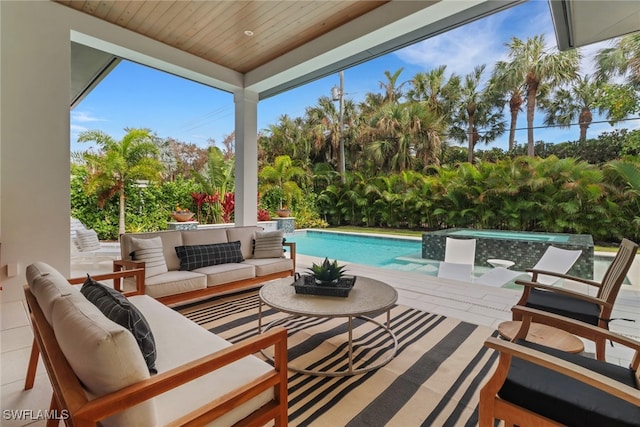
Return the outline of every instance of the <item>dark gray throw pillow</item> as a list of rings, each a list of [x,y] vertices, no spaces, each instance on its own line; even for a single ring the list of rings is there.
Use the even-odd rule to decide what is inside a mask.
[[[121,293],[114,289],[97,282],[87,275],[87,279],[84,283],[81,289],[81,293],[103,313],[109,319],[131,331],[139,346],[150,373],[154,374],[157,373],[155,365],[157,355],[155,341],[150,326],[140,311],[124,297]]]
[[[242,263],[244,260],[241,250],[241,244],[239,240],[234,242],[215,244],[179,246],[175,247],[176,254],[180,260],[180,270],[192,270],[208,266],[229,263]]]

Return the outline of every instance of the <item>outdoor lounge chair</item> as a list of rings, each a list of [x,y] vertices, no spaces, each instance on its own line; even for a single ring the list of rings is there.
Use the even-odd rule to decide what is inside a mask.
[[[529,307],[567,317],[604,329],[608,329],[613,306],[621,286],[637,253],[638,245],[627,239],[623,239],[621,243],[617,254],[606,271],[601,282],[591,280],[548,271],[531,270],[533,277],[531,281],[516,280],[517,284],[524,285],[523,293],[517,305]],[[538,278],[541,273],[592,286],[598,289],[595,297],[587,294],[539,283]],[[592,328],[581,328],[573,327],[567,332],[596,342],[596,357],[600,360],[605,360],[605,339],[599,334],[594,334]],[[545,317],[539,319],[534,316],[534,321],[552,326],[557,326],[555,322]],[[514,309],[513,320],[521,320],[521,316],[518,311]]]
[[[446,241],[444,261],[440,262],[437,277],[451,279],[468,282],[472,282],[472,275],[474,267],[475,257],[476,239],[455,239],[447,237]]]
[[[578,259],[583,251],[579,250],[572,250],[564,249],[553,246],[548,246],[546,250],[542,256],[532,269],[526,271],[534,272],[535,271],[551,271],[549,272],[564,274],[568,272]],[[558,276],[546,275],[538,273],[536,280],[539,283],[550,285],[555,283],[560,279]]]
[[[493,375],[480,391],[479,408],[479,427],[493,427],[495,419],[505,420],[505,425],[527,425],[634,426],[640,426],[640,379],[638,370],[640,363],[640,342],[603,329],[549,313],[523,307],[513,307],[514,312],[525,321],[512,343],[493,337],[486,339],[485,346],[500,351],[498,364]],[[591,334],[603,342],[608,339],[629,348],[635,352],[630,366],[625,367],[593,359],[580,354],[573,354],[524,341],[532,319],[545,321],[566,330],[581,328],[591,329]]]
[[[582,252],[581,250],[570,250],[549,246],[533,268],[526,271],[509,270],[503,267],[497,267],[492,269],[480,276],[474,279],[474,283],[498,287],[502,286],[518,277],[533,271],[550,271],[556,273],[564,274],[568,272],[578,259]],[[550,286],[555,283],[560,279],[557,277],[539,274],[536,281]]]
[[[120,257],[120,251],[119,246],[112,246],[104,245],[98,240],[97,233],[93,230],[86,227],[82,222],[75,218],[70,217],[70,238],[71,258],[76,261],[86,259],[94,263],[102,259],[108,260],[112,260]]]

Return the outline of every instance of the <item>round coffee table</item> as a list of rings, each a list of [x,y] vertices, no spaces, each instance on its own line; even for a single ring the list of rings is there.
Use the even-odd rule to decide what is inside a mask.
[[[584,343],[577,337],[570,333],[558,328],[538,323],[531,323],[526,339],[528,341],[567,352],[572,353],[579,353],[584,351]],[[501,323],[498,327],[499,335],[506,339],[512,340],[519,330],[522,324],[522,321],[507,321]]]
[[[300,373],[323,376],[343,376],[361,374],[381,367],[393,359],[397,351],[397,338],[390,328],[390,311],[397,300],[397,291],[387,284],[377,280],[359,276],[348,297],[337,297],[296,294],[295,289],[292,285],[293,278],[277,280],[263,285],[260,291],[260,303],[258,321],[258,329],[262,332],[289,319],[298,317],[337,318],[343,317],[347,318],[348,326],[348,369],[343,371],[306,370],[289,366],[290,370]],[[376,325],[385,331],[393,343],[393,347],[388,356],[375,364],[354,370],[353,363],[353,318],[360,318]],[[262,326],[262,304],[291,315]],[[375,313],[384,312],[385,310],[387,314],[386,325],[366,316]]]

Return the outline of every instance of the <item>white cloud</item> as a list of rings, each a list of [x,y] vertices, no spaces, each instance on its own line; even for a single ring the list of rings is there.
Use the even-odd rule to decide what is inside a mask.
[[[497,26],[493,24],[499,18],[488,18],[475,23],[463,26],[427,40],[415,44],[400,50],[395,53],[403,62],[423,67],[427,71],[443,64],[447,66],[447,74],[452,73],[463,75],[468,74],[476,66],[484,63],[490,68],[500,57],[504,53],[503,42],[496,32]]]
[[[70,118],[72,123],[75,122],[85,123],[90,122],[96,122],[105,121],[107,120],[103,119],[93,116],[90,112],[80,111],[75,110],[71,112]]]

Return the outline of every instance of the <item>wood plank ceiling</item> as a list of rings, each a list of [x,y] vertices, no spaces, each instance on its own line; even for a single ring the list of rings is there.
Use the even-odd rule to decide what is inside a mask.
[[[267,63],[272,60],[379,7],[389,1],[282,1],[278,0],[220,1],[105,1],[57,0],[57,2],[197,56],[241,73],[245,73]],[[247,30],[253,35],[246,35]]]

